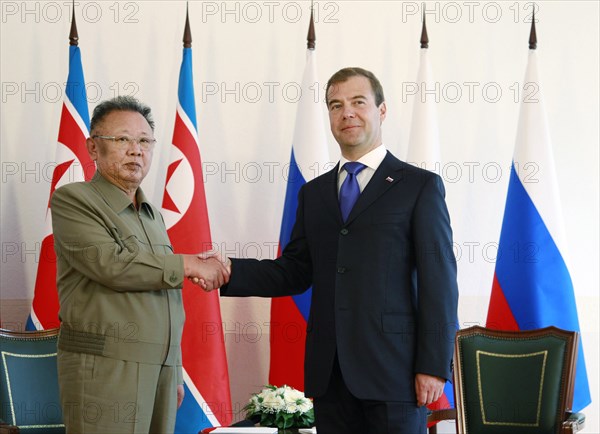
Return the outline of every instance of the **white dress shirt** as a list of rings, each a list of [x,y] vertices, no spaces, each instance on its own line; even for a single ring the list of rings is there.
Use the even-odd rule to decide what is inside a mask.
[[[385,157],[388,152],[383,144],[364,155],[360,159],[356,160],[366,166],[363,170],[359,172],[356,178],[359,186],[361,194],[362,192]],[[348,174],[343,167],[346,162],[350,162],[345,157],[341,156],[340,160],[338,176],[338,195],[342,184]]]

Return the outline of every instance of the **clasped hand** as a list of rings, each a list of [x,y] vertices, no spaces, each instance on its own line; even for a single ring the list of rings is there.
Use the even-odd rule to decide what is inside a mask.
[[[210,291],[219,288],[228,282],[231,272],[231,262],[228,258],[224,258],[216,251],[210,251],[195,255],[183,255],[184,259],[184,273],[187,278],[195,284],[199,285],[206,291]]]

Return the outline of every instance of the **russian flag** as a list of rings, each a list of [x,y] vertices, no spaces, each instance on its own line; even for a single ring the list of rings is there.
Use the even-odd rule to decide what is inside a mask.
[[[69,70],[61,114],[54,168],[51,183],[45,218],[45,236],[42,242],[31,311],[26,324],[26,330],[39,330],[59,327],[58,311],[59,305],[56,281],[56,259],[50,210],[50,200],[54,191],[59,187],[69,182],[89,181],[93,176],[95,169],[95,164],[89,157],[86,146],[86,139],[89,135],[89,115],[85,83],[81,59],[81,53],[77,43],[78,39],[74,14],[73,10],[69,52]]]
[[[186,317],[182,340],[182,350],[185,397],[177,415],[175,433],[198,433],[203,428],[230,424],[232,416],[228,371],[223,334],[218,290],[209,293],[199,290],[197,286],[186,280],[183,289],[183,298]],[[193,254],[211,249],[211,238],[198,140],[192,66],[191,35],[187,15],[183,54],[179,79],[178,100],[170,159],[167,174],[162,206],[162,212],[175,252]]]
[[[416,82],[418,89],[415,95],[413,106],[412,120],[406,162],[431,171],[440,171],[441,155],[436,103],[434,97],[425,93],[425,89],[433,89],[435,84],[431,70],[428,54],[428,48],[423,47],[420,51],[420,62]],[[453,383],[446,382],[443,395],[427,407],[433,410],[440,410],[454,407]]]
[[[487,327],[505,330],[526,330],[540,328],[552,325],[567,330],[580,331],[573,287],[567,265],[567,247],[555,173],[555,166],[544,103],[538,77],[536,51],[530,50],[525,82],[526,89],[535,89],[522,102],[504,215],[487,320]],[[576,372],[573,412],[579,411],[591,402],[583,349],[580,343]]]
[[[298,193],[302,185],[328,170],[329,159],[325,129],[322,96],[318,92],[324,87],[319,85],[316,70],[316,52],[310,47],[307,51],[306,64],[302,82],[302,96],[298,104],[292,147],[279,243],[278,256],[289,242],[296,215]],[[270,362],[269,383],[279,386],[285,384],[304,391],[304,362],[306,329],[312,294],[312,288],[302,294],[295,296],[273,298],[271,307],[270,348]]]

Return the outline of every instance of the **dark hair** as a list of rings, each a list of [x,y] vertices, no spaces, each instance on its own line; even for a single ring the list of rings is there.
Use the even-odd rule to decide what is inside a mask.
[[[123,111],[136,112],[142,115],[148,123],[154,132],[154,122],[152,118],[150,107],[142,103],[132,96],[118,96],[116,97],[102,102],[95,107],[93,113],[90,123],[90,132],[94,131],[97,125],[109,114],[116,111]]]
[[[350,78],[356,76],[362,76],[367,78],[370,82],[375,98],[375,102],[378,107],[385,101],[382,85],[373,73],[360,67],[347,67],[349,68],[344,68],[333,74],[327,83],[326,90],[326,102],[328,105],[328,97],[327,97],[330,87],[336,84],[344,82]]]

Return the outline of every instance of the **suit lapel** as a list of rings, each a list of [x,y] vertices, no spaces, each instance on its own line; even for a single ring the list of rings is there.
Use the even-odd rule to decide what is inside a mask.
[[[319,178],[317,178],[319,182],[318,189],[323,200],[325,210],[331,214],[337,221],[342,222],[342,220],[338,197],[338,187],[337,189],[338,180],[339,162],[330,172]]]
[[[370,205],[389,189],[398,183],[402,177],[402,162],[395,157],[388,151],[386,156],[361,194],[348,217],[347,224],[356,218],[359,214],[368,209]]]

